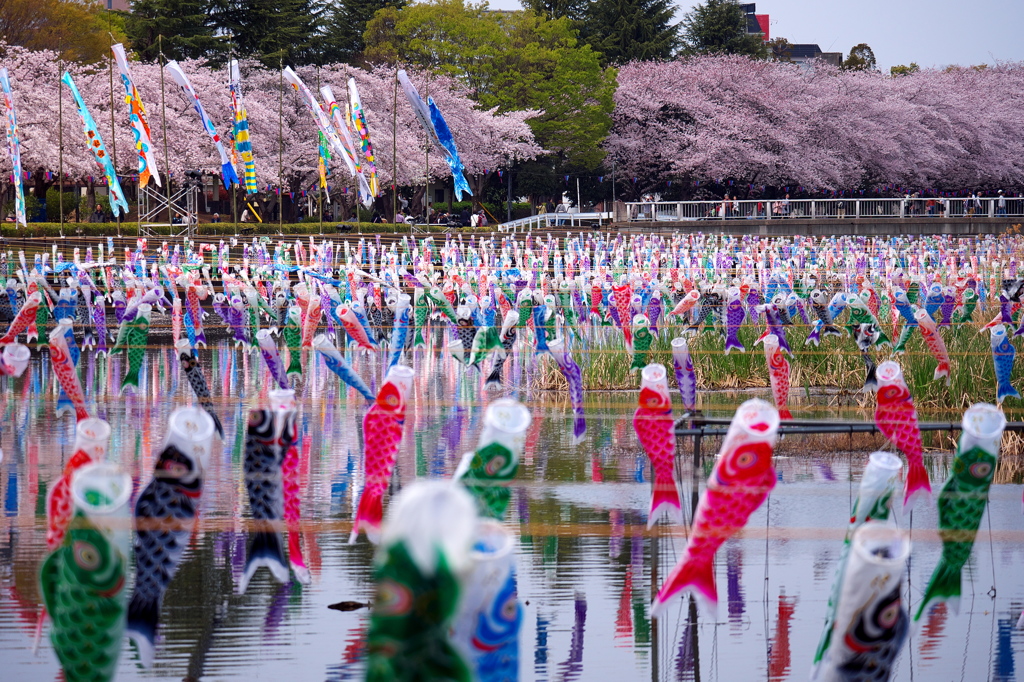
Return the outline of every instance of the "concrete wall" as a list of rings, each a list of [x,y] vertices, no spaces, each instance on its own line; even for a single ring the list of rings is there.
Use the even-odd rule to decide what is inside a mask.
[[[708,234],[807,235],[820,236],[843,235],[884,236],[895,235],[965,235],[1000,234],[1024,222],[1022,218],[888,218],[884,220],[862,219],[857,220],[837,219],[708,220],[671,222],[666,221],[650,222],[616,222],[609,228],[627,231],[640,231],[702,233]]]

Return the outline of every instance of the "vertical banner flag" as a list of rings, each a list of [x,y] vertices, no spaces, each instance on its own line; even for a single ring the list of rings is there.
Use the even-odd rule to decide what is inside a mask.
[[[344,153],[342,156],[350,172],[357,181],[360,195],[365,197],[364,204],[367,200],[372,203],[369,186],[364,175],[358,149],[354,141],[353,135],[344,111],[338,103],[330,86],[324,85],[321,90],[325,105],[343,148]]]
[[[205,111],[196,93],[185,74],[176,61],[167,61],[165,67],[174,81],[182,90],[190,100],[201,121],[204,128],[215,144],[220,156],[222,169],[222,178],[225,187],[229,187],[240,182],[232,163],[226,152],[215,127]]]
[[[305,85],[301,79],[289,66],[283,70],[283,77],[300,95],[314,119],[320,131],[324,136],[338,155],[344,156],[346,151],[344,146],[338,134],[324,109],[313,94]],[[360,197],[367,208],[372,204],[373,197],[368,187],[366,192],[360,191]],[[365,178],[361,184],[366,185]]]
[[[240,87],[240,72],[237,60],[231,60],[229,67],[229,86],[233,115],[233,127],[234,149],[241,158],[243,166],[244,185],[247,194],[256,194],[258,190],[254,159],[249,134],[247,112],[244,104]]]
[[[139,187],[146,187],[151,177],[159,188],[161,185],[151,139],[151,130],[147,120],[146,113],[142,100],[131,78],[125,51],[122,44],[116,44],[111,47],[125,90],[124,100],[129,106],[130,122],[138,156]]]
[[[61,80],[70,90],[78,108],[82,121],[88,147],[99,166],[103,169],[106,179],[108,188],[110,208],[115,217],[119,216],[121,212],[127,213],[129,209],[120,185],[112,162],[104,147],[103,141],[96,124],[74,82],[70,73],[66,71]]]
[[[427,98],[432,122],[441,146],[446,154],[446,160],[452,172],[454,183],[454,188],[457,200],[461,201],[463,192],[472,196],[472,192],[464,176],[465,170],[458,153],[453,136],[442,114],[432,98]]]
[[[9,154],[11,158],[13,173],[13,181],[15,188],[16,221],[27,228],[26,206],[24,194],[22,168],[20,153],[20,134],[18,129],[11,88],[7,69],[3,67],[0,71],[0,86],[2,86],[4,102],[8,123],[6,131]]]
[[[373,150],[368,125],[356,85],[355,79],[350,77],[348,83],[349,102],[350,106],[349,117],[353,124],[353,127],[358,134],[360,144],[365,160],[363,172],[367,177],[371,195],[375,197],[379,195],[379,188]]]

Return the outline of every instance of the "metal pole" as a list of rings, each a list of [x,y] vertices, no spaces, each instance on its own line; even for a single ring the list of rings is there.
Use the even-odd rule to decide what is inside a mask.
[[[114,105],[113,78],[113,56],[112,51],[108,56],[108,64],[111,112],[111,157],[115,173],[115,178],[117,177],[116,136]],[[108,12],[108,34],[113,46],[112,25],[112,12]],[[119,213],[116,218],[119,235],[120,231],[121,218]],[[110,203],[111,193],[111,188],[108,186],[108,203]]]
[[[425,152],[425,164],[426,168],[425,175],[425,194],[424,198],[425,208],[425,217],[429,232],[431,208],[432,203],[430,199],[430,186],[429,153],[431,142],[429,132],[425,132],[426,141]],[[429,99],[429,73],[425,85],[425,96]]]
[[[161,116],[163,131],[164,161],[165,171],[166,196],[168,221],[168,227],[173,221],[171,207],[171,175],[169,159],[166,117],[164,70],[166,62],[165,56],[162,51],[162,34],[158,36],[158,51],[161,64],[160,75],[161,99]]]
[[[60,209],[59,228],[61,237],[63,237],[64,217],[63,184],[63,119],[62,112],[63,90],[61,79],[63,67],[61,54],[62,54],[60,47],[58,50],[58,119],[59,171],[58,175],[59,195],[59,211]]]
[[[397,103],[398,81],[397,71],[396,69],[393,92],[393,140],[392,177],[393,205],[392,221],[396,221],[397,211]]]
[[[323,234],[323,193],[324,187],[321,187],[318,182],[318,206],[319,228],[319,232],[322,237]],[[317,64],[316,76],[317,80],[317,92],[320,92],[320,65]],[[319,143],[318,145],[318,155],[319,153]],[[326,177],[326,169],[325,171],[325,179]]]
[[[283,94],[284,90],[283,79],[283,53],[279,63],[280,80],[279,85],[279,178],[278,201],[279,223],[279,233],[283,234],[283,193],[281,185],[283,181]]]
[[[507,222],[512,222],[512,179],[511,160],[510,158],[509,166],[507,170],[508,175],[507,204]]]

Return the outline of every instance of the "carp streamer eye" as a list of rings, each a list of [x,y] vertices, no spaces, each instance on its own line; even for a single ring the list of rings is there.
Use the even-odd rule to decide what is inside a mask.
[[[879,611],[876,617],[877,625],[886,630],[894,628],[900,618],[901,610],[900,602],[897,600],[887,605]]]
[[[98,569],[100,562],[100,556],[99,552],[95,546],[87,542],[79,541],[74,543],[73,550],[74,559],[77,565],[83,569],[91,571]]]
[[[971,475],[976,478],[980,479],[984,479],[988,477],[992,470],[991,464],[987,462],[978,462],[971,465],[969,469]]]
[[[502,455],[498,455],[488,461],[485,467],[485,471],[488,475],[493,476],[497,474],[506,464],[506,457]]]
[[[736,464],[739,468],[744,469],[748,468],[756,462],[756,456],[753,452],[747,451],[738,455],[736,459]]]
[[[378,613],[387,616],[400,616],[406,614],[412,609],[413,597],[409,588],[392,580],[383,580],[378,587],[375,608]]]

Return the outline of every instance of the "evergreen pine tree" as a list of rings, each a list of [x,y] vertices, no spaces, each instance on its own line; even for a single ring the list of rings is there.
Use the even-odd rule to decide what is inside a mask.
[[[747,34],[746,29],[747,23],[746,16],[740,5],[734,0],[708,0],[696,6],[684,17],[682,24],[683,54],[741,54],[760,59],[768,59],[769,51],[760,34]]]
[[[679,26],[671,24],[675,11],[670,0],[597,0],[589,7],[587,19],[580,24],[581,38],[603,55],[604,63],[620,64],[635,60],[666,60],[674,55],[679,43]]]
[[[378,10],[388,7],[400,9],[408,3],[403,0],[333,0],[328,7],[325,18],[322,43],[324,63],[355,63],[360,61],[365,48],[364,34],[370,21]]]
[[[125,14],[125,30],[130,44],[143,60],[157,60],[159,36],[163,35],[162,50],[168,59],[207,58],[217,53],[220,42],[215,36],[215,24],[213,18],[213,0],[134,0],[131,13]]]
[[[319,0],[228,0],[217,16],[219,26],[232,35],[233,51],[236,56],[258,59],[270,68],[276,68],[282,63],[287,66],[298,66],[320,62],[320,37],[323,7]]]

